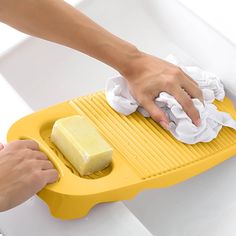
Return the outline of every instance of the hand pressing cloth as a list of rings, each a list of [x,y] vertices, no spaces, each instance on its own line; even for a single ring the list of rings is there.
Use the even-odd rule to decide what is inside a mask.
[[[196,127],[180,105],[173,96],[165,92],[161,92],[155,100],[156,105],[162,109],[166,114],[170,121],[169,130],[176,139],[188,144],[194,144],[200,142],[209,142],[216,137],[223,126],[227,126],[236,130],[236,121],[227,113],[218,111],[216,106],[212,102],[216,99],[220,101],[224,99],[225,94],[223,85],[217,76],[211,73],[194,66],[184,66],[180,65],[176,58],[171,55],[166,58],[166,60],[178,66],[187,74],[198,83],[199,86],[203,93],[204,101],[204,105],[199,99],[193,98],[192,101],[196,108],[199,112],[201,120],[200,126]],[[127,116],[137,110],[139,112],[145,117],[150,117],[149,113],[142,108],[139,104],[132,96],[129,91],[127,82],[123,77],[120,76],[112,78],[107,81],[105,92],[106,94],[106,98],[109,104],[114,110]]]

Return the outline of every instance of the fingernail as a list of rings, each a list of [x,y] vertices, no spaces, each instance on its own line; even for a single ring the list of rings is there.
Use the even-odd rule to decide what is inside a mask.
[[[197,122],[196,120],[195,124],[198,128],[201,124],[201,119],[197,119]]]
[[[162,127],[167,130],[169,130],[169,124],[168,123],[164,121],[161,121],[159,122]]]

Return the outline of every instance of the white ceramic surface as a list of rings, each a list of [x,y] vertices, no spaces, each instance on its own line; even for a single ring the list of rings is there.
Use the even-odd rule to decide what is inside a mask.
[[[208,0],[177,0],[180,2],[195,14],[220,33],[232,43],[236,46],[236,27],[231,27],[236,24],[235,23],[236,17],[235,12],[236,2],[233,0],[222,0],[218,1]]]
[[[29,37],[29,36],[21,32],[20,32],[5,24],[0,22],[0,56],[3,55],[23,41]],[[64,0],[68,3],[72,5],[75,5],[84,0]]]
[[[141,49],[158,56],[163,57],[171,53],[179,57],[185,62],[196,64],[207,70],[218,73],[223,81],[230,97],[236,102],[236,84],[235,80],[236,74],[234,63],[236,59],[236,48],[220,35],[175,0],[158,1],[134,0],[125,1],[105,0],[88,0],[78,4],[80,9],[110,31],[135,44]],[[235,223],[236,217],[236,190],[234,186],[234,180],[236,176],[236,160],[232,158],[207,172],[175,186],[164,189],[148,190],[140,194],[134,199],[130,201],[124,201],[126,205],[150,231],[153,235],[164,236],[182,236],[186,235],[197,236],[219,236],[223,235],[230,236],[236,235]],[[0,58],[0,72],[9,83],[32,109],[35,110],[104,88],[104,84],[107,77],[112,76],[117,72],[105,65],[78,52],[58,45],[34,38],[30,38]]]

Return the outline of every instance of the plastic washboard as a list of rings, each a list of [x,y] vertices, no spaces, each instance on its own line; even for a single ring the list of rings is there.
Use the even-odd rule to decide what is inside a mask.
[[[145,118],[138,113],[134,113],[126,117],[114,111],[107,103],[103,92],[98,92],[93,94],[77,98],[48,108],[34,113],[19,120],[10,129],[8,135],[8,141],[19,139],[32,139],[38,142],[42,151],[46,153],[60,173],[60,178],[58,182],[53,184],[48,185],[41,191],[38,194],[48,205],[52,214],[56,217],[64,219],[70,219],[82,217],[96,204],[103,202],[117,201],[132,198],[139,192],[148,188],[160,188],[169,186],[178,183],[198,174],[220,163],[236,154],[236,131],[227,127],[223,127],[217,138],[209,143],[200,143],[192,145],[185,144],[178,141],[167,131],[163,129],[150,118]],[[81,114],[88,117],[103,137],[113,148],[113,160],[111,165],[102,171],[93,174],[89,176],[81,177],[79,174],[54,145],[50,140],[51,129],[55,121],[60,118],[77,114]],[[215,102],[215,104],[220,110],[228,112],[236,119],[236,111],[229,99],[225,98],[223,102]]]

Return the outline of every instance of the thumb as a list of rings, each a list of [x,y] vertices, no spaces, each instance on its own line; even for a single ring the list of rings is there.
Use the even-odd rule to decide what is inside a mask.
[[[168,130],[169,126],[169,121],[165,113],[156,105],[154,101],[150,101],[150,100],[143,104],[142,103],[143,108],[148,112],[153,120],[160,124],[163,128]]]

